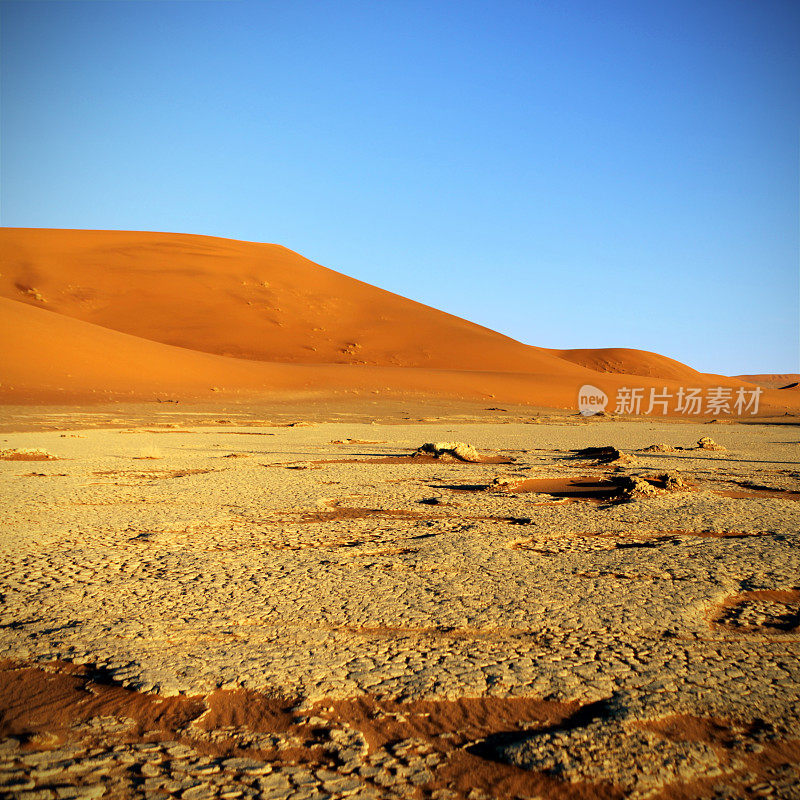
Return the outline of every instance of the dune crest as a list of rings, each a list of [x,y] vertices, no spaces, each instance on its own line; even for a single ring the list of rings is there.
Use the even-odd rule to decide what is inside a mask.
[[[690,380],[697,377],[699,373],[686,365],[673,359],[652,352],[627,348],[601,348],[597,349],[573,349],[552,351],[567,361],[601,373],[623,374],[657,378],[666,378],[674,380]]]
[[[796,388],[800,383],[800,374],[784,373],[786,374],[773,374],[743,375],[735,376],[740,380],[771,389]]]
[[[573,365],[598,371],[679,379],[697,375],[687,366],[655,354],[632,350],[551,350],[530,346],[468,321],[383,290],[321,266],[284,247],[203,236],[144,232],[16,229],[0,229],[0,296],[149,340],[214,354],[259,361],[315,364],[328,363],[498,371],[578,373]]]
[[[529,372],[553,370],[564,365],[558,357],[540,348],[529,347],[493,331],[330,270],[280,246],[193,235],[111,231],[0,229],[0,296],[156,342],[226,356],[259,361],[314,364],[322,363]]]

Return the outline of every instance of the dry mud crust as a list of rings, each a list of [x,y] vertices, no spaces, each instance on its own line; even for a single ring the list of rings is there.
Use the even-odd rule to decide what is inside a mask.
[[[49,461],[56,460],[56,456],[39,449],[32,449],[28,448],[22,449],[12,449],[0,449],[0,460],[11,461]]]
[[[267,797],[312,798],[335,797],[473,800],[477,797],[514,798],[539,796],[577,800],[581,798],[664,797],[701,798],[720,788],[730,796],[791,797],[800,741],[782,738],[762,721],[746,724],[680,715],[626,722],[608,702],[583,705],[524,698],[485,697],[446,701],[399,702],[367,696],[311,702],[244,690],[219,690],[202,697],[163,698],[122,688],[90,668],[56,662],[36,667],[6,662],[0,665],[0,793],[21,798],[162,797]]]
[[[576,710],[571,705],[518,698],[482,698],[459,701],[400,703],[365,696],[350,700],[325,700],[303,706],[301,701],[240,690],[221,690],[204,697],[164,699],[118,687],[90,669],[57,662],[36,668],[5,662],[0,669],[0,791],[33,792],[36,797],[162,796],[211,797],[338,797],[358,793],[359,797],[435,797],[438,788],[447,790],[449,797],[462,798],[481,786],[503,796],[549,790],[562,797],[590,797],[592,788],[560,787],[559,782],[469,754],[462,746],[487,735],[558,722]],[[600,796],[610,796],[598,786]]]
[[[760,720],[747,723],[677,714],[646,720],[617,718],[611,710],[583,707],[568,724],[504,741],[502,736],[484,743],[480,749],[506,761],[531,770],[540,770],[574,784],[578,782],[611,783],[628,798],[775,797],[793,798],[798,796],[797,769],[800,758],[800,740],[794,737],[779,741],[772,731],[763,728]]]
[[[721,721],[731,737],[728,756],[723,742],[705,742],[717,756],[693,745],[654,743],[665,756],[685,754],[695,797],[747,793],[762,780],[773,796],[789,796],[787,786],[797,768],[787,754],[800,721],[799,635],[782,611],[718,619],[720,609],[742,595],[762,603],[797,590],[800,506],[752,488],[752,497],[720,497],[718,490],[743,484],[798,490],[796,437],[786,427],[733,425],[714,428],[725,452],[676,449],[697,442],[703,425],[611,424],[468,424],[459,422],[377,425],[320,422],[317,426],[117,430],[74,428],[83,438],[62,438],[60,431],[4,433],[4,447],[41,448],[60,457],[58,463],[2,463],[4,535],[0,538],[0,654],[16,663],[93,664],[92,704],[100,685],[164,700],[199,699],[205,706],[223,688],[255,706],[284,697],[303,728],[251,732],[256,722],[199,715],[165,734],[155,723],[136,733],[135,713],[88,706],[93,716],[75,717],[91,744],[114,754],[119,734],[166,744],[147,768],[139,759],[141,781],[202,781],[179,791],[209,789],[214,774],[228,781],[230,768],[214,758],[253,758],[252,784],[280,771],[270,792],[297,793],[318,767],[342,777],[342,766],[359,763],[357,781],[375,767],[385,782],[372,787],[380,797],[422,792],[458,767],[446,788],[466,793],[469,781],[490,796],[501,780],[547,781],[532,789],[508,789],[508,796],[554,796],[577,789],[571,778],[611,795],[634,791],[676,792],[673,773],[654,764],[640,778],[627,775],[619,731],[633,731],[641,744],[673,718]],[[354,727],[358,711],[337,704],[363,702],[377,709],[376,728],[418,703],[436,703],[439,714],[479,701],[495,723],[408,733],[432,751],[376,744],[390,767],[325,750],[333,739],[346,751],[370,745],[328,716]],[[497,481],[681,474],[693,485],[612,504],[502,490]],[[514,463],[315,463],[315,469],[284,469],[340,456],[345,438],[378,442],[347,450],[378,458],[412,452],[421,441],[470,441],[479,452],[513,454]],[[561,774],[549,761],[557,736],[580,742],[578,730],[602,744],[592,761],[573,755]],[[637,459],[622,469],[574,460],[572,451],[609,442]],[[510,763],[500,747],[541,735],[535,770]],[[137,458],[156,438],[162,458],[148,471]],[[14,734],[18,748],[41,747],[46,731]],[[273,765],[264,773],[263,760],[280,756],[301,778]],[[536,709],[564,705],[566,717],[537,717]],[[655,440],[676,446],[675,452],[642,453]],[[193,755],[168,752],[190,736]],[[603,701],[600,717],[575,718]],[[460,743],[443,759],[438,745]],[[249,453],[251,458],[222,459],[229,452]],[[365,720],[356,732],[369,738]]]
[[[711,623],[717,629],[736,633],[793,634],[800,630],[800,591],[795,590],[779,591],[770,590],[745,592],[728,597],[712,612]]]

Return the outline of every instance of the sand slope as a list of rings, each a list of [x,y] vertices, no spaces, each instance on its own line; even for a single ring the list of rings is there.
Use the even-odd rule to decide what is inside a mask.
[[[677,381],[620,375],[602,375],[573,365],[573,371],[529,373],[358,366],[267,363],[214,355],[154,342],[101,327],[15,301],[0,298],[0,400],[7,403],[38,403],[99,402],[114,400],[197,399],[225,402],[231,400],[256,401],[260,398],[298,399],[335,396],[426,397],[478,399],[574,409],[579,386],[593,382],[612,397],[621,386],[677,390]],[[761,409],[781,413],[800,404],[792,392],[765,391]],[[703,376],[692,385],[718,385],[722,382],[713,376]]]
[[[553,353],[521,344],[493,331],[326,269],[283,247],[192,235],[105,231],[0,229],[0,295],[139,337],[210,353],[263,361],[298,363],[338,363],[464,369],[550,371],[564,366]]]
[[[627,348],[602,348],[598,349],[567,349],[553,352],[568,361],[602,373],[624,374],[660,378],[667,378],[679,381],[696,381],[701,374],[682,363],[655,353]]]
[[[153,399],[162,394],[181,399],[366,393],[471,398],[575,408],[579,386],[590,383],[613,395],[621,385],[674,390],[679,386],[742,386],[742,381],[704,374],[657,354],[625,349],[555,351],[524,345],[500,334],[321,267],[282,247],[187,235],[119,232],[0,229],[0,399],[4,402],[80,402],[111,399]],[[761,408],[782,412],[800,404],[794,393],[766,392]]]
[[[648,352],[624,349],[558,351],[528,346],[496,332],[322,267],[283,247],[194,235],[109,231],[0,229],[0,295],[139,337],[210,353],[264,361],[296,363],[337,363],[501,371],[574,373],[573,363],[596,371],[681,379],[695,378],[698,373],[683,364]]]
[[[594,375],[577,367],[571,373],[511,373],[458,370],[406,369],[329,364],[315,365],[262,362],[219,356],[164,344],[125,334],[15,301],[0,298],[0,396],[7,401],[51,402],[114,399],[152,399],[162,397],[221,399],[233,395],[307,395],[313,393],[375,392],[393,395],[411,393],[489,399],[496,393],[507,400],[555,406],[572,404],[578,387]]]
[[[800,384],[800,374],[770,374],[748,375],[741,375],[737,376],[740,380],[772,389],[778,389],[787,388],[796,389],[798,384]]]

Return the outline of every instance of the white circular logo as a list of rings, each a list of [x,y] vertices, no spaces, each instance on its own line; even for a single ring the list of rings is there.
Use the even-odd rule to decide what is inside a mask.
[[[608,402],[608,397],[602,390],[592,385],[587,384],[582,386],[579,391],[578,402],[578,407],[581,414],[586,417],[594,415],[604,411]]]

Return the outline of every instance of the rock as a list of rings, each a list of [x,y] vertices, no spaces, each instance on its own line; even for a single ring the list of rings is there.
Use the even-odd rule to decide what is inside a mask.
[[[26,776],[10,776],[6,778],[0,779],[0,790],[7,791],[17,791],[34,788],[36,782]]]
[[[661,478],[664,484],[664,488],[669,491],[678,491],[687,488],[687,485],[680,474],[676,472],[667,472],[662,475]]]
[[[494,478],[491,485],[496,488],[503,489],[509,489],[513,488],[522,482],[524,479],[519,477],[509,476],[499,476]]]
[[[323,789],[328,792],[335,793],[347,793],[356,791],[364,786],[363,782],[356,778],[337,776],[337,779],[328,780],[323,783]]]
[[[590,458],[595,460],[599,463],[610,464],[622,464],[629,463],[635,460],[635,457],[624,453],[615,447],[611,446],[603,446],[599,447],[589,447],[580,449],[573,451],[576,458]]]
[[[714,442],[714,440],[709,437],[703,437],[699,439],[697,445],[698,449],[710,450],[715,451],[726,451],[727,448]]]
[[[425,443],[415,451],[414,456],[423,455],[432,455],[436,458],[444,458],[449,457],[458,460],[466,462],[478,463],[482,460],[477,450],[471,445],[461,442],[437,442],[433,443]]]
[[[618,499],[635,499],[656,496],[660,490],[650,482],[642,478],[635,476],[620,476],[613,479],[615,484],[619,487],[618,495]]]
[[[288,779],[283,775],[277,773],[258,779],[258,785],[262,793],[282,792],[287,793],[291,790],[291,785]],[[337,772],[335,777],[340,777]]]
[[[709,774],[724,765],[713,747],[702,742],[688,741],[673,741],[621,721],[597,719],[584,728],[562,729],[532,736],[526,740],[499,745],[497,755],[502,760],[525,769],[548,772],[568,781],[610,782],[622,787],[626,797],[645,797],[655,793],[662,787],[679,781],[686,782]]]
[[[8,449],[0,449],[0,460],[23,461],[42,461],[57,460],[56,456],[40,448],[12,448]]]
[[[252,774],[267,774],[271,772],[272,768],[270,764],[252,759],[240,757],[234,757],[223,760],[222,766],[227,770]]]
[[[106,787],[102,784],[96,784],[92,785],[76,787],[78,792],[76,796],[79,800],[89,800],[102,797],[106,791]]]
[[[676,452],[676,448],[675,448],[670,445],[662,443],[658,443],[656,444],[652,444],[647,447],[642,449],[640,452],[653,453],[667,453]]]

